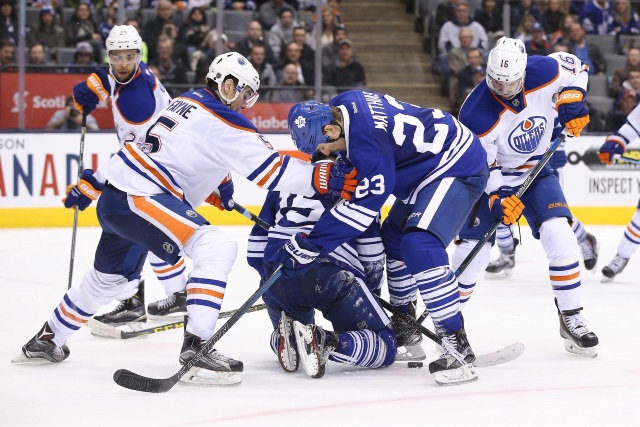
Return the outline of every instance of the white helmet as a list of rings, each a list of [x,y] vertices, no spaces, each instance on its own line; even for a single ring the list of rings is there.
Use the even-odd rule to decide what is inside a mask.
[[[527,56],[524,44],[521,40],[505,37],[501,37],[498,41],[493,49],[489,52],[486,75],[486,81],[490,89],[496,94],[506,99],[510,99],[516,96],[522,89],[525,75],[527,60]]]
[[[258,98],[258,90],[260,85],[259,74],[248,60],[243,56],[236,52],[230,52],[218,56],[213,60],[209,68],[209,71],[206,77],[217,83],[219,95],[229,104],[237,98],[245,87],[249,87],[253,92],[252,96],[247,102],[246,108],[250,108],[254,105]],[[238,80],[235,96],[231,99],[227,99],[222,92],[222,84],[229,74]]]
[[[113,69],[114,63],[121,61],[126,61],[130,63],[130,59],[120,58],[115,59],[111,57],[110,52],[126,50],[137,50],[138,52],[137,56],[132,59],[136,62],[136,67],[130,79],[125,82],[119,82],[122,84],[126,84],[132,81],[138,69],[139,64],[141,60],[142,48],[142,40],[136,28],[130,25],[116,25],[111,30],[106,40],[106,46],[108,62],[109,62],[112,74],[117,81],[117,75]]]

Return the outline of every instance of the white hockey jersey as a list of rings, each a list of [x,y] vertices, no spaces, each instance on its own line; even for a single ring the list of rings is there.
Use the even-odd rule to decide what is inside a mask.
[[[482,81],[471,93],[465,101],[460,112],[460,121],[478,135],[488,155],[488,161],[492,172],[485,192],[490,193],[503,185],[516,187],[523,183],[531,169],[543,155],[550,145],[555,120],[558,116],[555,107],[555,95],[567,87],[578,87],[586,91],[588,80],[587,69],[576,56],[566,53],[555,53],[548,56],[530,56],[527,63],[525,80],[521,93],[516,97],[508,101],[496,96],[488,87],[486,81]]]
[[[313,196],[315,192],[312,186],[313,165],[281,154],[271,149],[270,145],[245,116],[226,107],[210,89],[205,88],[188,92],[176,98],[155,117],[145,140],[124,147],[97,171],[110,183],[121,190],[133,195],[148,196],[164,193],[172,194],[194,207],[198,206],[214,191],[230,170],[269,190],[275,189],[302,195]]]

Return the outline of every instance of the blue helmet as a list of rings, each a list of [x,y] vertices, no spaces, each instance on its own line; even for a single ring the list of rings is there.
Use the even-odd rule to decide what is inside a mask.
[[[329,142],[329,137],[323,134],[323,127],[333,122],[333,117],[331,113],[331,106],[314,101],[306,101],[294,105],[290,111],[288,117],[288,125],[291,136],[298,150],[307,154],[314,154],[319,144]]]

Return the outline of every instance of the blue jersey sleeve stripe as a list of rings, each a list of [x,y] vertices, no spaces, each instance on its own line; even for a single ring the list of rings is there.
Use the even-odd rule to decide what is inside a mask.
[[[123,161],[126,165],[149,181],[156,185],[159,189],[168,194],[171,194],[168,189],[165,188],[156,181],[150,177],[133,163],[121,150],[117,154]]]
[[[263,172],[265,171],[270,164],[279,157],[279,153],[276,152],[271,155],[265,162],[256,169],[249,175],[247,177],[248,180],[253,181]]]
[[[272,182],[268,187],[270,188],[268,189],[273,189],[278,183],[285,171],[291,157],[285,156],[281,166],[280,166],[278,174],[276,176]]]

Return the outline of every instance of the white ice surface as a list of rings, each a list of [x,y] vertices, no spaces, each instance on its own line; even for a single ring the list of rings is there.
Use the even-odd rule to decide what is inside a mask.
[[[520,340],[527,346],[521,358],[498,367],[480,369],[477,383],[453,387],[438,387],[426,369],[410,369],[399,363],[387,369],[369,370],[329,363],[324,379],[311,379],[301,371],[290,375],[282,371],[268,344],[271,326],[265,311],[246,314],[216,345],[220,351],[244,362],[243,384],[234,388],[199,388],[179,384],[165,394],[148,394],[122,389],[112,381],[113,372],[122,367],[150,377],[165,378],[177,372],[182,330],[157,333],[145,339],[118,340],[95,338],[84,327],[68,341],[72,356],[61,364],[40,366],[12,365],[10,361],[45,322],[67,289],[71,229],[26,229],[0,230],[0,289],[4,301],[0,316],[0,426],[134,426],[138,427],[235,426],[395,426],[400,425],[443,426],[465,425],[498,426],[640,426],[640,341],[637,334],[640,317],[640,254],[633,258],[622,275],[614,283],[600,284],[600,269],[613,258],[623,227],[587,227],[600,241],[600,258],[596,275],[582,270],[584,314],[601,340],[597,359],[588,359],[566,353],[558,331],[558,321],[549,282],[546,259],[539,243],[523,228],[524,246],[519,247],[513,277],[505,281],[480,281],[465,313],[466,330],[475,353],[486,353]],[[247,227],[227,227],[239,240],[240,254],[229,280],[223,311],[239,307],[257,286],[257,274],[245,263]],[[78,234],[74,275],[75,286],[92,264],[99,228],[80,228]],[[147,303],[164,297],[163,291],[146,266]],[[425,338],[427,362],[438,357],[434,345]]]

